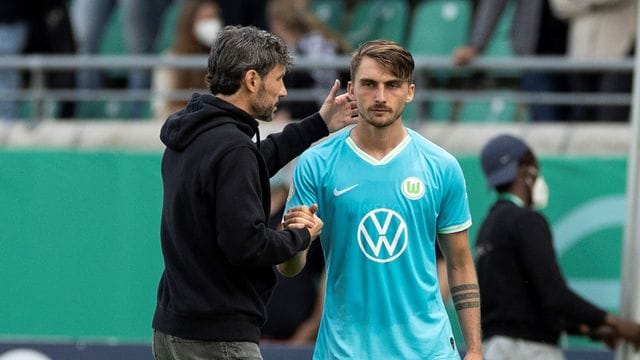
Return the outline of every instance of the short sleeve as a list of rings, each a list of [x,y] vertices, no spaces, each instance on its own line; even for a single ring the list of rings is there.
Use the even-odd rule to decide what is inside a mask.
[[[440,210],[437,222],[437,233],[442,234],[454,233],[468,229],[472,223],[469,209],[466,185],[463,172],[459,164],[456,159],[450,156],[448,164],[445,168],[443,176],[443,184],[444,190],[440,205]]]
[[[292,207],[303,205],[309,206],[318,203],[318,198],[316,189],[318,185],[316,179],[311,160],[307,152],[301,156],[294,169],[293,173],[291,186],[289,190],[289,194],[286,205],[285,212]]]

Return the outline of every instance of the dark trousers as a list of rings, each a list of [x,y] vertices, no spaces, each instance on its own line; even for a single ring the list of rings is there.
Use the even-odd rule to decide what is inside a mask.
[[[257,343],[250,342],[231,342],[205,341],[184,339],[170,335],[154,330],[153,334],[152,349],[155,360],[263,360]]]
[[[612,72],[608,73],[600,73],[576,74],[571,79],[571,90],[576,93],[594,93],[601,94],[630,93],[632,86],[632,74],[621,72]],[[577,105],[573,107],[570,113],[570,119],[573,121],[594,121],[603,122],[607,121],[622,122],[629,121],[630,111],[630,104],[621,106],[611,105],[603,105],[593,106]]]
[[[525,91],[534,93],[539,92],[560,93],[565,92],[569,89],[567,75],[559,73],[523,73],[521,88]],[[535,122],[566,121],[568,117],[568,106],[552,104],[530,104],[528,107],[530,121]]]

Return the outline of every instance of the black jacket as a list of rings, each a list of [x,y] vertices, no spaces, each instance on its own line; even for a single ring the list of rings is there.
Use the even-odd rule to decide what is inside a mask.
[[[550,228],[547,222],[541,214],[527,207],[521,207],[510,201],[503,199],[495,203],[481,226],[476,243],[476,266],[481,295],[482,331],[484,340],[496,335],[500,335],[553,344],[557,344],[561,332],[582,323],[592,326],[603,325],[605,316],[605,312],[586,301],[568,287],[557,262],[553,246]]]
[[[317,113],[304,120],[286,126],[281,133],[272,135],[260,142],[257,121],[244,111],[214,96],[195,94],[185,109],[169,117],[161,130],[161,139],[167,147],[162,158],[163,204],[161,223],[161,241],[165,268],[160,281],[153,323],[153,328],[178,337],[198,340],[259,342],[260,326],[265,322],[265,307],[276,281],[274,265],[282,262],[309,245],[310,237],[306,229],[275,231],[267,227],[270,205],[269,178],[316,140],[328,134],[326,125]],[[258,138],[257,144],[251,140],[254,135]]]

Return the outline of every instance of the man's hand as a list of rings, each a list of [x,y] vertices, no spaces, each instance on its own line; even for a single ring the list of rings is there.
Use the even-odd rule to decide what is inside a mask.
[[[356,101],[347,93],[337,96],[337,93],[340,87],[340,81],[336,80],[327,97],[319,110],[319,114],[325,122],[329,131],[330,132],[334,132],[343,128],[351,124],[356,124],[358,116]]]
[[[315,215],[318,208],[315,204],[310,207],[304,206],[298,206],[290,208],[285,215],[284,213],[283,224],[285,228],[293,228],[302,229],[306,228],[310,232],[311,241],[310,243],[316,239],[319,235],[323,226],[323,223],[321,219]],[[306,256],[308,248],[297,253],[293,257],[282,263],[277,265],[277,268],[280,273],[285,276],[290,277],[297,275],[304,267],[306,263]]]
[[[595,328],[590,327],[585,324],[581,324],[579,327],[580,334],[581,333],[588,336],[591,340],[596,341],[601,341],[606,344],[609,349],[614,349],[617,344],[619,339],[619,335],[613,327],[609,325],[604,324],[599,326]]]
[[[621,338],[629,342],[638,351],[640,348],[640,324],[632,321],[620,318],[611,314],[607,314],[605,321],[606,324],[612,327],[619,336]]]
[[[288,210],[286,214],[284,214],[283,221],[284,228],[306,228],[310,231],[311,241],[315,240],[320,235],[323,225],[323,223],[321,219],[315,215],[318,208],[319,207],[315,204],[309,207],[303,205],[294,207]]]
[[[464,360],[482,360],[483,358],[483,357],[482,353],[478,352],[470,352],[470,351],[465,354]]]
[[[476,48],[471,46],[462,46],[464,47],[459,47],[455,49],[452,55],[452,59],[455,65],[461,66],[469,63],[478,56],[478,52]]]

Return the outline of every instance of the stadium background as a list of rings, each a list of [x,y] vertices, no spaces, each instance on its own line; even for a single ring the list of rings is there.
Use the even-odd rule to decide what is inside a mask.
[[[32,122],[0,125],[0,281],[0,360],[11,349],[30,346],[50,355],[52,359],[149,359],[150,324],[158,278],[162,268],[158,237],[161,196],[159,169],[161,150],[157,137],[158,122],[118,122],[128,94],[95,94],[96,103],[88,103],[94,122],[43,120],[56,111],[56,96],[63,99],[65,94],[45,89],[35,81],[19,96],[36,101],[23,104],[21,115]],[[482,103],[459,108],[456,112],[433,105],[428,113],[418,105],[409,109],[422,118],[459,121],[420,128],[421,132],[454,153],[461,162],[468,182],[471,208],[475,224],[471,229],[471,240],[493,196],[484,187],[477,160],[478,147],[491,135],[504,130],[522,135],[541,153],[543,171],[551,189],[550,207],[544,211],[552,223],[561,266],[573,288],[606,309],[617,312],[620,300],[620,267],[625,206],[624,198],[629,134],[629,125],[531,124],[513,102],[513,81],[521,72],[512,70],[529,62],[513,58],[508,46],[509,22],[513,9],[508,8],[487,51],[490,71],[492,56],[508,60],[497,65],[509,68],[498,75],[505,77],[506,88],[493,88],[491,81],[480,84]],[[439,32],[436,40],[422,35],[419,26],[431,12],[425,7],[416,8],[411,19],[404,10],[375,10],[370,6],[362,6],[365,21],[347,30],[357,35],[373,29],[364,28],[374,16],[390,23],[372,30],[393,31],[391,37],[404,38],[414,54],[427,56],[427,61],[444,55],[436,65],[451,70],[448,61],[452,43],[432,48],[446,34],[458,44],[463,41],[470,12],[464,1],[435,2],[443,6],[435,9],[457,25],[453,28]],[[611,359],[611,353],[585,339],[567,338],[562,345],[578,360],[588,356]],[[99,55],[125,55],[121,35],[121,15],[117,13],[111,20]],[[0,65],[28,69],[34,79],[52,61],[26,61],[19,56],[16,63],[0,58]],[[270,360],[286,353],[288,359],[308,357],[308,349],[266,349],[265,359]],[[331,8],[337,2],[312,1],[329,23],[343,10]],[[120,78],[130,66],[151,67],[157,60],[141,65],[125,56],[121,67],[109,72]],[[171,26],[166,26],[158,49],[165,49],[171,41]],[[537,69],[562,65],[564,60],[540,59]],[[433,88],[418,95],[440,94],[442,100],[448,88]],[[176,7],[165,16],[168,25],[176,20]],[[396,1],[378,1],[380,6],[396,6]],[[77,59],[68,66],[80,66],[84,60]],[[95,59],[84,59],[85,67]],[[405,28],[405,35],[393,30]],[[613,101],[613,94],[601,94]],[[455,323],[455,312],[448,310]],[[591,101],[587,96],[576,100]]]
[[[115,122],[99,124],[85,123],[62,124],[51,122],[34,131],[21,124],[0,127],[0,136],[5,142],[0,151],[0,218],[4,219],[0,232],[0,288],[4,289],[0,301],[0,340],[5,343],[51,343],[115,345],[123,350],[134,344],[145,347],[150,343],[150,325],[157,283],[162,267],[158,236],[162,193],[159,167],[162,150],[157,138],[159,123],[146,123],[133,126]],[[450,125],[427,125],[419,130],[454,153],[462,165],[467,181],[471,210],[475,225],[471,229],[471,240],[494,196],[485,186],[475,148],[495,133],[506,131],[527,137],[541,154],[542,168],[551,190],[550,206],[544,211],[552,224],[562,269],[574,289],[606,309],[618,312],[621,248],[625,210],[626,155],[627,127],[569,127],[561,125],[466,126]],[[589,354],[612,355],[601,346],[584,339],[571,337],[563,340],[567,350],[590,350]],[[278,130],[279,124],[262,124],[265,134]],[[119,131],[129,134],[130,144],[123,144],[125,137],[112,136]],[[456,331],[457,342],[464,346],[460,333]],[[449,309],[452,319],[456,324],[455,312]],[[465,133],[476,134],[470,139]]]

